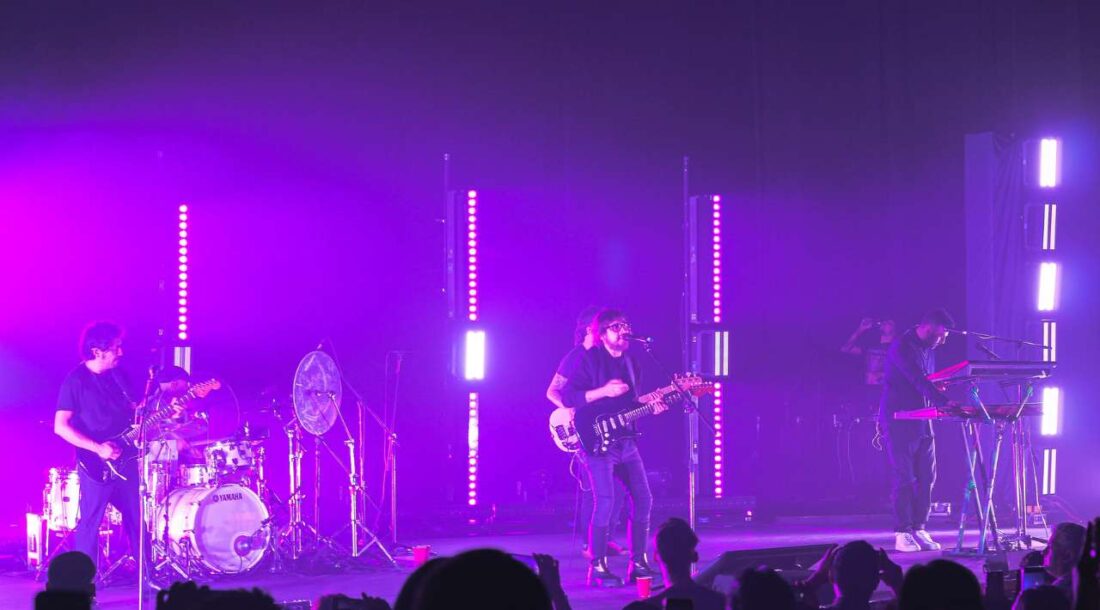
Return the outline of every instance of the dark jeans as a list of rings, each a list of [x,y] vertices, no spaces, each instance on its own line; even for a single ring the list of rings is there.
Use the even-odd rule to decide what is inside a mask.
[[[82,552],[98,562],[99,555],[98,544],[99,531],[108,502],[113,505],[121,512],[123,525],[129,542],[132,556],[137,559],[136,541],[140,539],[140,506],[138,472],[136,467],[122,469],[122,473],[128,480],[113,479],[106,482],[101,482],[87,475],[83,468],[79,469],[80,492],[79,505],[80,517],[73,534],[74,550]]]
[[[595,490],[591,483],[592,479],[588,464],[588,456],[582,452],[577,454],[582,476],[588,488],[581,486],[578,522],[587,528],[591,525],[595,498]],[[613,495],[611,503],[611,517],[608,530],[608,539],[613,540],[620,525],[624,498],[624,491],[621,485],[615,483],[612,487]],[[586,543],[588,538],[586,534]]]
[[[622,481],[631,500],[631,510],[629,522],[629,535],[631,547],[631,554],[634,559],[640,559],[645,556],[649,532],[652,498],[643,461],[635,441],[631,439],[623,439],[613,443],[608,453],[602,456],[587,456],[594,500],[594,504],[589,534],[589,548],[595,557],[604,557],[607,553],[608,532],[612,517],[616,483],[615,479]]]
[[[886,435],[887,449],[890,458],[893,487],[892,497],[895,517],[895,532],[911,532],[924,528],[931,508],[931,493],[936,477],[935,439],[922,430],[909,427],[910,422],[891,422],[887,427]]]

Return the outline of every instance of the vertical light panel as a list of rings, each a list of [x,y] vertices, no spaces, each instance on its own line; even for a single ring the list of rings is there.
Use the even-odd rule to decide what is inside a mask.
[[[1059,141],[1054,138],[1045,138],[1040,141],[1039,160],[1039,186],[1045,188],[1053,188],[1058,186],[1059,177],[1060,161]]]
[[[723,442],[724,424],[722,415],[723,405],[723,395],[720,383],[715,383],[715,391],[713,401],[713,414],[712,414],[714,433],[713,459],[714,465],[713,494],[716,499],[721,499],[723,495]]]
[[[721,197],[714,194],[711,198],[712,208],[712,283],[712,306],[713,322],[717,324],[722,322],[722,263],[721,259],[722,249],[721,220]]]
[[[1043,352],[1043,361],[1052,362],[1057,362],[1057,322],[1054,320],[1042,320],[1043,338],[1043,345],[1047,347]]]
[[[479,392],[468,392],[468,493],[467,502],[469,506],[477,506],[477,486],[479,446]]]
[[[189,264],[188,260],[189,246],[188,236],[189,220],[189,206],[185,203],[180,203],[178,210],[178,300],[177,337],[180,341],[186,341],[189,335],[188,324],[189,315],[188,304],[189,293],[188,282]]]
[[[1059,267],[1057,263],[1051,262],[1040,263],[1037,300],[1037,310],[1045,312],[1055,311],[1057,304]]]
[[[479,381],[484,379],[486,367],[486,335],[484,330],[467,330],[465,334],[464,355],[464,379],[471,381]]]
[[[477,321],[479,317],[478,292],[478,217],[477,194],[476,190],[468,190],[467,195],[467,230],[466,234],[467,256],[467,317],[469,321]]]
[[[1061,416],[1062,406],[1062,396],[1059,388],[1055,387],[1044,387],[1042,394],[1042,413],[1040,427],[1040,432],[1042,436],[1054,436],[1060,433]]]
[[[1044,203],[1043,222],[1042,250],[1047,251],[1055,251],[1056,245],[1057,204],[1053,203]]]
[[[1057,448],[1046,448],[1043,453],[1043,469],[1042,494],[1047,495],[1056,494],[1057,452]]]

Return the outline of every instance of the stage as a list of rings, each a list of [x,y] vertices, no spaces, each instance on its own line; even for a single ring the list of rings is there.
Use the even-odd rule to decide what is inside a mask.
[[[781,519],[769,524],[754,523],[728,528],[700,528],[700,568],[704,568],[724,552],[836,543],[862,539],[888,550],[892,559],[904,568],[942,557],[943,552],[893,553],[893,537],[889,530],[889,520],[882,516]],[[571,534],[485,534],[476,536],[414,540],[415,544],[431,544],[433,554],[450,555],[471,549],[493,547],[517,554],[548,553],[559,558],[564,586],[574,609],[619,609],[636,598],[634,587],[609,590],[590,589],[584,585],[586,565]],[[366,594],[382,598],[392,603],[412,568],[410,557],[399,558],[399,568],[364,568],[337,574],[308,575],[296,574],[276,574],[260,569],[246,576],[224,578],[209,584],[216,588],[262,588],[282,603],[304,600],[314,601],[324,593]],[[34,594],[43,587],[27,575],[7,574],[0,577],[0,605],[11,608],[30,607]],[[132,608],[137,605],[134,586],[115,586],[102,589],[97,597],[101,610]],[[954,545],[958,531],[945,522],[929,529],[945,548]],[[982,560],[951,558],[969,567],[984,584]],[[615,558],[610,564],[617,573],[625,574],[626,558]],[[1009,567],[1016,566],[1023,552],[1009,552]],[[972,544],[977,533],[970,531],[967,540]]]

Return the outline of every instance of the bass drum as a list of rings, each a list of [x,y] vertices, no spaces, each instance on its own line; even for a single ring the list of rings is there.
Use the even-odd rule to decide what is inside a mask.
[[[233,484],[214,487],[197,487],[177,489],[170,493],[167,504],[168,518],[168,533],[173,553],[180,558],[189,555],[212,572],[218,574],[236,574],[248,571],[257,565],[265,554],[270,534],[267,523],[269,512],[257,495],[248,488]],[[163,506],[158,510],[157,523],[163,523]]]

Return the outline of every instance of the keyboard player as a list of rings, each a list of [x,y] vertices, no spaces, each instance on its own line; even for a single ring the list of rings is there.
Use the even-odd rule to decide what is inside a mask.
[[[897,421],[893,413],[933,406],[956,406],[949,398],[926,378],[935,368],[933,351],[947,340],[948,329],[955,324],[951,317],[944,309],[936,309],[925,314],[917,325],[900,336],[887,350],[883,388],[879,411],[880,425],[885,434],[887,450],[890,459],[892,483],[892,499],[895,518],[896,550],[904,552],[941,549],[941,545],[934,541],[925,528],[931,505],[931,493],[936,477],[936,461],[935,442],[931,421]]]

